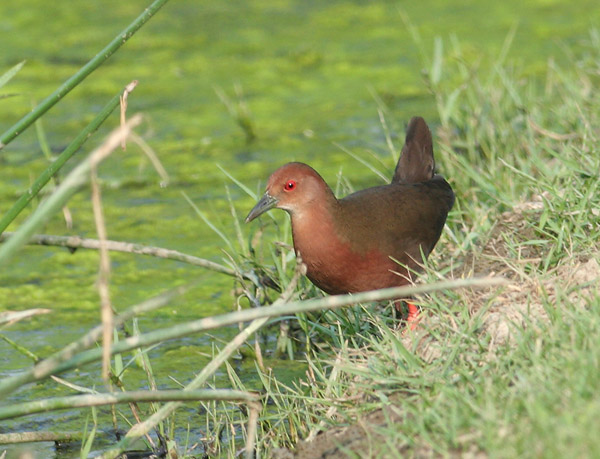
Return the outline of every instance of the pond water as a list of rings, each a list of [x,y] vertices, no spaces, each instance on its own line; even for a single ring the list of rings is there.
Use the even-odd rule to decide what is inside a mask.
[[[109,99],[134,78],[140,82],[129,101],[129,113],[143,112],[146,120],[140,130],[171,176],[168,187],[160,187],[160,179],[135,147],[115,154],[100,169],[109,238],[164,247],[222,262],[224,243],[192,210],[182,194],[183,190],[220,230],[233,240],[234,229],[225,190],[227,184],[241,219],[253,205],[253,200],[224,176],[217,164],[259,193],[272,169],[291,160],[310,162],[332,186],[340,169],[356,189],[379,183],[377,178],[335,144],[339,144],[362,157],[378,154],[392,171],[394,165],[386,147],[375,95],[385,104],[387,120],[400,146],[404,124],[417,113],[436,123],[435,101],[423,81],[421,71],[431,57],[436,36],[447,45],[453,35],[461,42],[466,55],[486,66],[492,65],[512,27],[517,27],[509,59],[528,73],[542,73],[548,58],[565,59],[563,46],[576,50],[600,18],[598,1],[557,2],[552,0],[491,2],[436,0],[428,3],[387,1],[182,1],[171,1],[113,57],[42,118],[51,150],[59,153]],[[145,1],[90,0],[85,2],[24,0],[0,4],[0,74],[21,60],[27,60],[23,69],[0,93],[17,95],[0,99],[0,131],[4,131],[88,61],[149,4]],[[74,340],[98,322],[97,253],[81,250],[72,253],[57,248],[26,247],[0,275],[0,309],[50,308],[54,312],[11,327],[5,334],[42,357]],[[139,320],[142,331],[232,310],[231,279],[177,262],[124,254],[112,254],[111,296],[116,308],[122,309],[174,286],[200,279],[202,284],[165,308]],[[35,129],[31,128],[0,153],[0,214],[6,212],[19,195],[49,163],[41,151]],[[168,374],[187,381],[203,364],[215,338],[226,340],[237,331],[233,327],[168,343],[156,351],[173,357],[156,359],[159,382],[168,383]],[[43,233],[96,237],[88,189],[84,189],[69,202],[74,228],[67,229],[60,214],[44,225]],[[256,138],[251,143],[218,96],[221,92],[246,104]],[[0,377],[29,365],[30,361],[4,342],[0,342]],[[95,146],[119,121],[116,113],[73,160],[67,170]],[[47,385],[23,389],[12,400],[52,396],[56,390]],[[57,420],[42,416],[8,426],[12,429],[46,428]],[[68,412],[61,421],[67,430],[79,430],[82,413]],[[93,386],[96,368],[77,375],[81,383]],[[411,36],[407,24],[417,29],[422,40],[420,50]],[[274,363],[293,379],[294,366]],[[12,230],[31,212],[33,205],[22,213]],[[253,377],[251,366],[241,376]],[[277,220],[288,218],[280,211]]]

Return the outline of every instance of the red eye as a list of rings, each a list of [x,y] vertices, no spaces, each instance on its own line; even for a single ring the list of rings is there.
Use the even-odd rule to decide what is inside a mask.
[[[296,186],[296,182],[293,180],[289,180],[284,186],[284,190],[286,191],[290,191],[294,190]]]

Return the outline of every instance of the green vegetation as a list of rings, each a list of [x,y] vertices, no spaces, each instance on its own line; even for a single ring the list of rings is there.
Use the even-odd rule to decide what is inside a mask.
[[[482,455],[500,457],[597,457],[600,453],[600,378],[600,216],[599,87],[600,34],[594,29],[577,52],[566,51],[567,62],[548,61],[547,67],[533,76],[507,59],[515,31],[511,33],[491,66],[482,66],[456,39],[435,41],[432,53],[409,21],[404,20],[425,67],[424,82],[434,98],[439,121],[434,132],[437,166],[457,191],[457,204],[419,286],[402,290],[406,294],[418,294],[424,317],[415,333],[403,333],[387,304],[366,302],[395,296],[397,292],[384,291],[351,297],[325,298],[304,278],[294,260],[288,220],[264,218],[264,225],[241,226],[246,202],[239,194],[254,195],[246,177],[224,166],[228,181],[228,208],[219,203],[219,219],[212,219],[193,197],[180,198],[204,221],[227,251],[220,262],[145,246],[126,247],[107,243],[110,249],[133,252],[111,256],[131,277],[100,275],[111,288],[117,313],[106,326],[99,325],[64,348],[52,342],[37,350],[23,336],[1,333],[5,343],[28,360],[16,373],[2,375],[0,417],[17,424],[19,417],[44,412],[58,417],[59,410],[85,406],[80,412],[79,432],[43,432],[46,440],[81,438],[81,457],[101,450],[106,458],[134,448],[176,451],[183,457],[206,455],[230,457],[245,448],[247,457],[284,456],[284,448],[354,457]],[[142,120],[134,115],[128,125],[71,167],[25,222],[10,213],[1,222],[15,230],[0,247],[0,266],[21,262],[25,242],[76,193],[94,170]],[[379,108],[380,135],[377,151],[387,150],[385,159],[361,148],[342,148],[386,178],[403,132],[393,126],[393,98],[374,90],[373,114]],[[186,285],[174,272],[149,271],[154,289],[127,294],[124,289],[140,280],[132,253],[151,255],[213,270],[230,280],[218,285],[201,277]],[[239,311],[218,315],[215,307],[177,325],[168,311],[197,300],[198,284],[215,291],[232,289]],[[255,144],[262,134],[243,90],[237,85],[232,99],[226,89],[216,89],[234,125],[243,130],[245,145]],[[39,237],[37,244],[55,243],[79,251],[102,248],[104,242]],[[102,358],[102,338],[108,329],[113,333],[109,380],[103,382],[98,364]],[[49,311],[39,308],[32,289],[27,310],[0,316],[4,325]],[[238,323],[240,329],[224,328],[210,351],[182,338],[191,335],[211,343],[210,330]],[[322,58],[310,50],[300,50],[292,57],[309,69]],[[99,437],[110,427],[129,431],[120,441]],[[34,381],[52,387],[42,399],[26,388]],[[89,126],[94,131],[116,105],[114,98]],[[176,377],[155,370],[167,361],[179,362]],[[119,194],[138,197],[130,181],[116,184]],[[468,279],[484,276],[506,279],[509,284],[478,283]],[[71,298],[64,306],[81,318],[86,310]],[[20,75],[21,64],[0,77],[0,86]],[[36,194],[56,171],[51,169],[32,185]],[[349,180],[340,173],[336,190],[342,193],[352,188]],[[60,269],[74,263],[66,254],[54,257]],[[118,221],[109,204],[99,220]],[[19,211],[35,196],[14,199]],[[103,224],[89,220],[87,230],[100,232]],[[85,275],[96,279],[97,257],[87,257],[95,272]],[[97,297],[77,299],[97,307]],[[81,131],[74,139],[85,140],[89,131]],[[182,405],[182,400],[198,400],[199,405]],[[109,409],[95,407],[133,401]],[[0,434],[0,440],[15,442],[20,440]],[[50,334],[61,334],[60,328],[47,327]]]
[[[592,30],[588,49],[570,63],[568,70],[550,61],[544,79],[526,78],[501,58],[490,72],[481,72],[463,56],[458,42],[452,43],[447,53],[437,52],[427,74],[442,122],[438,130],[437,166],[460,192],[444,238],[437,247],[434,264],[428,271],[427,280],[496,273],[511,280],[510,287],[477,293],[462,290],[428,296],[423,301],[426,316],[416,334],[402,337],[371,309],[360,309],[362,329],[353,327],[356,308],[320,317],[314,330],[330,328],[326,349],[314,348],[309,354],[309,375],[303,383],[290,387],[265,372],[261,378],[278,408],[269,414],[259,437],[266,451],[327,431],[313,443],[302,443],[299,449],[317,457],[321,453],[346,453],[352,457],[410,455],[484,454],[499,457],[595,457],[600,451],[600,442],[594,432],[599,428],[600,296],[597,286],[600,279],[600,155],[597,147],[600,130],[597,62],[600,57],[600,34]]]

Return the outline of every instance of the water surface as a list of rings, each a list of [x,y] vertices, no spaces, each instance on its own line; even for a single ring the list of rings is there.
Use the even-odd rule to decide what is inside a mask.
[[[170,248],[222,262],[224,243],[198,218],[182,196],[184,190],[216,226],[231,238],[234,232],[224,188],[227,184],[241,218],[254,202],[219,171],[217,163],[259,193],[271,171],[289,160],[309,162],[333,185],[340,169],[356,188],[377,184],[379,179],[341,150],[336,143],[367,159],[372,153],[380,157],[391,171],[393,166],[377,111],[379,98],[399,147],[405,122],[417,113],[436,123],[435,102],[421,76],[432,56],[435,37],[441,37],[447,50],[451,36],[461,42],[465,55],[484,68],[492,66],[512,28],[517,28],[508,60],[528,74],[543,74],[548,57],[566,61],[565,46],[576,52],[600,17],[600,5],[595,1],[430,2],[270,1],[172,1],[111,59],[42,118],[51,148],[59,153],[109,99],[133,78],[140,81],[129,102],[129,113],[142,112],[146,121],[139,131],[156,151],[172,180],[166,189],[136,147],[116,154],[100,168],[109,238]],[[76,71],[148,5],[145,1],[96,0],[87,2],[25,0],[0,4],[0,73],[26,58],[25,68],[1,91],[19,95],[0,100],[0,130],[5,130]],[[95,252],[80,250],[72,254],[63,249],[27,247],[0,276],[0,308],[18,310],[36,307],[51,308],[52,313],[9,328],[6,335],[43,357],[76,338],[99,321],[96,281],[99,260]],[[111,296],[118,310],[183,283],[200,278],[202,284],[168,307],[140,319],[142,331],[232,310],[231,279],[177,262],[123,254],[112,254]],[[25,187],[47,166],[34,129],[30,129],[0,153],[0,212],[5,213]],[[168,385],[170,374],[185,382],[205,363],[216,335],[222,341],[234,335],[235,328],[167,343],[154,351],[158,381]],[[43,233],[96,237],[88,190],[84,189],[68,204],[75,223],[70,231],[59,214],[45,225]],[[224,91],[230,98],[244,101],[257,138],[250,143],[215,91]],[[30,365],[28,360],[3,342],[0,346],[0,376]],[[26,399],[63,393],[49,384],[24,388],[13,399]],[[116,113],[66,169],[89,152],[118,121]],[[70,377],[87,386],[99,385],[97,368],[88,367]],[[49,428],[57,418],[42,416],[9,427],[18,429]],[[85,410],[67,413],[60,423],[67,430],[78,430]],[[417,29],[423,42],[418,47],[404,21]],[[240,376],[253,381],[252,365],[244,365]],[[32,211],[37,201],[19,217],[19,223]],[[291,376],[290,366],[272,364]],[[135,369],[130,372],[131,381],[142,377]],[[228,387],[223,373],[217,381]],[[283,222],[286,217],[281,211],[276,218]]]

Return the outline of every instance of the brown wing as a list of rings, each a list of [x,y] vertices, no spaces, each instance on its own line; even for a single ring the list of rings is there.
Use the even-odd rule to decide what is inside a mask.
[[[345,234],[350,241],[361,241],[361,245],[355,249],[369,250],[376,248],[398,258],[404,252],[418,254],[420,245],[426,255],[432,250],[440,236],[447,216],[454,203],[454,194],[450,186],[441,176],[437,175],[429,181],[413,184],[394,183],[390,185],[371,188],[357,192],[340,200],[340,209],[344,226],[337,229],[341,234]]]

